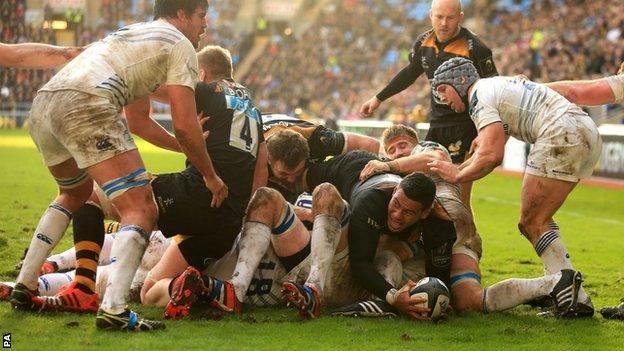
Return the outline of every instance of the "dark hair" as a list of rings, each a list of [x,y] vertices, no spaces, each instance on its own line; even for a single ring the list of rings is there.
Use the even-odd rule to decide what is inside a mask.
[[[402,124],[394,124],[384,130],[381,137],[384,149],[391,140],[397,137],[401,136],[405,136],[413,139],[415,143],[419,142],[418,134],[413,128],[406,126]]]
[[[399,185],[405,194],[410,200],[418,202],[425,208],[430,208],[435,198],[436,188],[435,184],[431,178],[421,172],[415,172],[408,175],[401,181]]]
[[[286,167],[290,169],[293,169],[299,165],[301,161],[309,159],[310,152],[307,140],[299,133],[285,129],[274,134],[267,140],[267,149],[270,160],[274,162],[279,161],[283,162]]]
[[[193,14],[196,9],[200,6],[207,9],[209,5],[207,0],[155,0],[154,7],[154,19],[165,18],[173,18],[177,16],[177,12],[181,9],[189,16]]]

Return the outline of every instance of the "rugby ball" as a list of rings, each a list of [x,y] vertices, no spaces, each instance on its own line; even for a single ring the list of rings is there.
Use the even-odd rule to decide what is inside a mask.
[[[428,316],[433,320],[439,319],[442,316],[449,306],[450,300],[450,293],[448,288],[440,279],[433,277],[426,277],[417,282],[416,286],[410,290],[410,297],[424,297],[428,300],[422,304],[430,309]]]

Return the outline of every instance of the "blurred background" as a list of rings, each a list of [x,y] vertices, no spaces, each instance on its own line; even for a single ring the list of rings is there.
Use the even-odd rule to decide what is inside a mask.
[[[232,52],[235,68],[235,78],[253,91],[257,107],[264,113],[285,113],[307,119],[316,119],[334,128],[360,125],[359,106],[379,91],[405,65],[414,41],[419,34],[430,28],[428,0],[210,0],[207,31],[201,43],[222,45]],[[566,79],[587,79],[615,74],[624,58],[624,0],[504,0],[500,1],[464,0],[464,26],[476,33],[494,52],[495,63],[501,75],[524,74],[534,81],[545,82]],[[5,43],[42,42],[63,45],[85,45],[102,38],[112,31],[135,22],[152,20],[153,0],[0,0],[0,40]],[[54,70],[27,70],[9,69],[0,66],[0,128],[22,126],[37,89],[52,77]],[[410,88],[382,104],[368,125],[395,123],[415,124],[425,122],[429,111],[429,86],[423,74]],[[624,126],[624,112],[620,105],[587,108],[598,125],[612,124]],[[154,114],[166,120],[168,105],[154,104]],[[624,175],[624,142],[614,153],[620,155],[619,166]]]

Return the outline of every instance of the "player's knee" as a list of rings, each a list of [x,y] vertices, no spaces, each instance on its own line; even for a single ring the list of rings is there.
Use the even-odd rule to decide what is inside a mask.
[[[344,209],[342,198],[335,186],[329,183],[322,183],[315,188],[312,194],[313,198],[313,215],[324,214],[330,215],[339,218],[341,217]]]
[[[256,190],[251,198],[247,207],[245,221],[254,221],[264,223],[270,226],[272,225],[275,218],[278,217],[280,212],[285,201],[281,194],[274,189],[266,187],[261,187]]]
[[[469,281],[464,281],[452,287],[452,306],[455,311],[460,313],[475,312],[479,312],[483,311],[483,289],[477,282]]]
[[[260,208],[264,209],[265,208],[273,204],[281,198],[281,194],[276,190],[271,188],[265,187],[260,187],[255,191],[250,200],[248,205],[247,212],[251,212]]]

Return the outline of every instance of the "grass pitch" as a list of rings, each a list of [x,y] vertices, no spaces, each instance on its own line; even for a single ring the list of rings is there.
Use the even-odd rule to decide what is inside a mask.
[[[314,321],[300,321],[294,311],[286,309],[247,309],[242,317],[199,314],[192,320],[167,323],[167,331],[141,334],[95,331],[94,316],[59,313],[34,314],[12,311],[9,304],[0,302],[0,334],[11,333],[13,348],[19,350],[71,350],[75,349],[120,350],[128,349],[177,350],[320,350],[353,349],[371,350],[422,349],[450,350],[517,349],[522,350],[621,349],[624,341],[624,322],[602,320],[599,316],[584,320],[541,319],[535,316],[536,310],[522,307],[506,313],[485,316],[478,314],[459,316],[454,314],[445,322],[439,324],[414,322],[407,319],[364,319],[323,317]],[[578,186],[556,217],[576,268],[583,272],[586,287],[598,309],[602,306],[617,303],[624,295],[624,191]],[[40,215],[56,194],[55,186],[26,131],[0,131],[0,280],[15,280],[14,266],[29,243]],[[519,211],[520,178],[493,174],[476,183],[473,195],[473,205],[479,230],[483,239],[484,253],[481,265],[484,286],[509,277],[534,277],[542,274],[542,266],[531,246],[516,230]],[[183,167],[183,156],[140,143],[140,149],[149,170],[156,173],[177,171]],[[161,309],[132,306],[146,316],[160,318]],[[69,233],[55,251],[63,250],[72,244]]]

